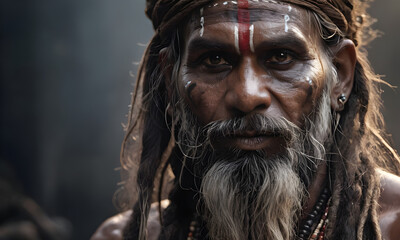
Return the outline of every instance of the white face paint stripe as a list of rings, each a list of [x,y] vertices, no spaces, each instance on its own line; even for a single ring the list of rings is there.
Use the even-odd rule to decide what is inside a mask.
[[[281,3],[279,1],[271,0],[248,0],[248,2],[257,2],[272,3],[277,4]],[[223,5],[231,4],[236,5],[238,4],[238,1],[225,1],[221,4]],[[214,4],[209,4],[207,7],[209,8],[219,6],[220,4],[218,3],[212,3]],[[289,8],[289,12],[290,12],[292,8],[290,5]]]
[[[185,86],[183,87],[188,88],[189,86],[189,85],[193,82],[189,81],[185,84]]]
[[[235,43],[235,47],[238,53],[240,54],[239,43],[239,32],[238,25],[235,25],[234,31]]]
[[[253,24],[249,27],[250,35],[249,41],[250,49],[253,53],[255,52],[254,47],[254,26]]]
[[[200,37],[203,37],[204,31],[204,20],[203,13],[204,9],[202,7],[200,10],[200,17],[201,15],[200,22],[201,27],[200,32]]]
[[[202,37],[204,33],[204,17],[201,17],[200,22],[201,26],[200,33],[201,38]]]
[[[288,32],[288,22],[290,19],[289,15],[286,14],[284,17],[285,25],[285,32]]]

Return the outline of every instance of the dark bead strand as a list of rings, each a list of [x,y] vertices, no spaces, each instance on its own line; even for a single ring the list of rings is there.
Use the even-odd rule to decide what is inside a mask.
[[[324,189],[319,198],[312,211],[308,214],[307,218],[303,221],[303,225],[299,227],[299,229],[297,233],[297,239],[300,240],[308,240],[312,232],[313,228],[314,225],[317,224],[323,214],[323,211],[326,207],[328,201],[330,197],[330,192],[328,188],[324,188]]]

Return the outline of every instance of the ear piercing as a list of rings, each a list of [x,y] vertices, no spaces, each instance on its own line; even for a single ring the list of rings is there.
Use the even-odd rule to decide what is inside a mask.
[[[345,103],[347,99],[345,95],[345,94],[342,93],[339,97],[338,100],[341,104],[345,104]]]

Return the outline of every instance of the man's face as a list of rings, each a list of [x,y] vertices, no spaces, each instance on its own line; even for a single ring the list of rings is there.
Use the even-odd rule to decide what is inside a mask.
[[[281,3],[250,1],[218,1],[202,9],[191,19],[184,33],[183,53],[179,75],[179,91],[202,126],[217,120],[223,120],[255,114],[278,118],[282,117],[302,128],[305,120],[313,111],[323,90],[324,82],[324,59],[326,59],[321,46],[320,37],[312,27],[309,15],[305,10],[295,6]],[[282,142],[273,135],[260,134],[254,129],[223,140],[220,145],[245,150],[265,150],[273,152],[280,148]]]
[[[295,6],[271,1],[241,1],[217,1],[196,12],[187,25],[183,34],[181,57],[177,81],[179,94],[185,101],[174,104],[177,118],[176,142],[188,161],[182,163],[181,178],[185,188],[199,190],[204,206],[202,213],[206,220],[211,239],[262,239],[291,239],[298,215],[303,203],[304,195],[314,176],[319,163],[325,158],[325,143],[330,136],[331,114],[329,90],[338,79],[333,64],[323,50],[321,38],[315,29],[316,23],[307,11]],[[202,181],[191,183],[192,176]]]

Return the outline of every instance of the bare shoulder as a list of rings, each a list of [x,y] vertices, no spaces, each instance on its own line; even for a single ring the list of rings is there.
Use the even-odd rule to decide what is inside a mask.
[[[96,231],[91,238],[91,240],[123,240],[123,230],[130,218],[133,211],[129,210],[114,216],[108,219],[102,223]],[[159,203],[153,203],[150,210],[148,224],[148,239],[153,240],[157,239],[161,231],[161,228],[159,220]],[[169,200],[163,200],[161,203],[161,209],[165,209],[169,204]]]
[[[132,211],[130,210],[129,210],[114,216],[108,219],[102,223],[96,231],[91,238],[91,240],[104,240],[108,239],[113,240],[117,240],[122,239],[123,231],[123,230],[129,219],[131,215]]]
[[[381,177],[381,195],[379,199],[380,211],[379,217],[379,221],[382,233],[383,239],[387,240],[391,240],[398,239],[398,236],[400,236],[400,177],[380,170],[378,172]]]

